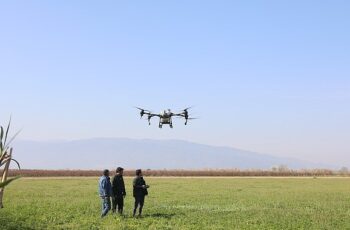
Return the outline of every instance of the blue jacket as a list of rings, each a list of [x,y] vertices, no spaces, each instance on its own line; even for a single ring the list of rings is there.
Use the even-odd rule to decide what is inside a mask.
[[[110,197],[112,194],[112,188],[110,180],[110,177],[102,176],[101,178],[100,176],[99,183],[99,195],[102,197]]]

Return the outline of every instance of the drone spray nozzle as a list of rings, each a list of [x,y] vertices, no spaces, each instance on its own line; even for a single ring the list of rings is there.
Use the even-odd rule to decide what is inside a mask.
[[[150,115],[148,115],[148,122],[150,126],[151,124],[151,120],[152,116]]]

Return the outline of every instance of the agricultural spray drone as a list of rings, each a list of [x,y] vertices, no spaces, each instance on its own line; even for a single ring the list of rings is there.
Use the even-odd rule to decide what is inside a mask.
[[[154,117],[159,117],[159,128],[163,128],[161,127],[165,124],[167,124],[171,127],[169,128],[173,128],[172,118],[174,117],[181,118],[185,119],[185,124],[186,126],[189,120],[198,119],[196,118],[189,117],[189,113],[188,110],[192,108],[190,107],[184,109],[179,113],[173,113],[170,109],[162,111],[161,113],[157,114],[151,112],[151,111],[137,107],[136,108],[140,110],[140,115],[141,119],[144,115],[147,115],[147,119],[150,126],[151,124],[151,119]]]

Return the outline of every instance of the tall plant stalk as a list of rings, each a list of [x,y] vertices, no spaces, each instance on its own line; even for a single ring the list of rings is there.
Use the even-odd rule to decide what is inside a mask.
[[[0,126],[0,170],[3,166],[0,185],[0,208],[3,208],[3,203],[2,201],[4,193],[5,186],[6,186],[11,182],[18,178],[14,178],[8,179],[8,175],[10,166],[10,164],[13,160],[17,165],[19,169],[20,167],[19,163],[16,160],[12,158],[13,148],[10,147],[10,145],[15,138],[18,134],[19,132],[16,133],[12,138],[8,140],[8,134],[10,129],[11,121],[11,117],[5,130],[3,126]]]

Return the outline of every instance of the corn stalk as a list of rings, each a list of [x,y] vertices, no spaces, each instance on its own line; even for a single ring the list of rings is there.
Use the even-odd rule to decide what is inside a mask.
[[[0,168],[4,167],[2,171],[0,186],[0,208],[3,208],[3,204],[2,201],[4,193],[5,186],[6,186],[11,182],[18,178],[14,178],[8,179],[8,175],[10,166],[10,164],[13,160],[17,165],[19,169],[21,167],[20,166],[18,162],[14,159],[12,157],[13,148],[9,148],[11,143],[18,134],[20,132],[17,132],[8,142],[8,135],[10,127],[11,122],[11,118],[6,128],[6,131],[1,125],[0,128]]]

